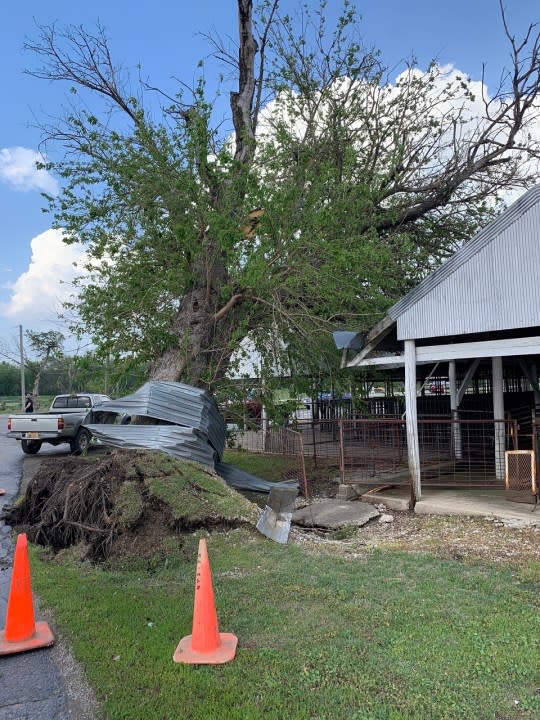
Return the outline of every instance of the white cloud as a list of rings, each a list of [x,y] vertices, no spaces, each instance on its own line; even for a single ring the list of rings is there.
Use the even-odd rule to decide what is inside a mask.
[[[50,172],[44,169],[38,169],[35,164],[44,162],[44,157],[39,153],[31,149],[22,147],[0,148],[0,180],[18,191],[38,190],[56,195],[59,189],[57,181]]]
[[[486,129],[493,143],[485,148],[487,153],[496,142],[507,142],[512,115],[508,110],[507,122],[498,122],[498,130],[492,127],[488,116],[497,117],[508,105],[508,100],[492,94],[482,80],[473,80],[453,65],[446,64],[424,71],[418,68],[408,68],[397,75],[394,81],[383,85],[375,85],[345,77],[339,78],[326,90],[334,103],[343,98],[354,107],[359,119],[351,123],[349,129],[356,132],[356,146],[359,153],[366,152],[371,163],[372,135],[393,138],[392,127],[409,126],[409,141],[415,141],[413,117],[420,108],[437,123],[435,127],[446,130],[438,137],[438,130],[434,131],[433,138],[425,137],[425,128],[420,128],[414,144],[419,150],[417,154],[420,159],[416,172],[409,180],[411,184],[425,176],[444,172],[447,161],[457,148],[464,151],[471,140],[478,141]],[[284,92],[261,110],[258,129],[259,151],[264,147],[264,142],[276,142],[276,127],[287,126],[292,136],[302,140],[307,128],[305,117],[310,116],[315,127],[326,128],[327,102],[322,96],[319,103],[303,108],[301,98],[293,93]],[[537,158],[540,151],[540,108],[537,102],[527,114],[525,125],[515,138],[515,146],[528,146],[530,158],[521,153],[519,169],[521,177],[540,178],[540,164]],[[501,195],[508,204],[525,192],[522,187],[508,189]],[[384,168],[386,151],[390,160],[395,146],[389,142],[387,149],[381,146],[379,161]],[[426,90],[425,100],[420,94],[415,102],[410,100],[412,92],[418,94],[422,85]]]
[[[84,255],[83,246],[63,244],[61,230],[50,229],[33,238],[31,242],[32,254],[28,270],[20,275],[10,287],[11,296],[8,302],[0,304],[0,315],[17,321],[35,329],[57,321],[57,315],[63,301],[67,300],[73,293],[71,282],[78,273],[75,263],[80,262]]]

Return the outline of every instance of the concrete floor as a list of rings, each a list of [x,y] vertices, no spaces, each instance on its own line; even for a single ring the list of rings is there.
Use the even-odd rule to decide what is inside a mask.
[[[495,518],[507,521],[515,521],[520,524],[535,525],[540,527],[540,507],[533,504],[517,502],[511,502],[506,499],[504,490],[499,488],[487,489],[449,489],[427,488],[422,490],[422,498],[415,505],[415,514],[430,514],[476,516]],[[376,491],[372,489],[359,493],[361,501],[377,504],[381,503],[391,510],[409,510],[410,490],[407,486],[402,486]]]

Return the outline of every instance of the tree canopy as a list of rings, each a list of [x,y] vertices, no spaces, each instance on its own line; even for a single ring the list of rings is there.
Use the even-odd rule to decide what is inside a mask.
[[[325,355],[339,359],[331,348],[330,331],[341,327],[369,329],[389,305],[498,212],[502,190],[525,188],[536,180],[540,145],[528,129],[536,122],[540,72],[539,37],[532,26],[523,41],[514,38],[500,9],[513,60],[492,97],[483,85],[433,64],[425,71],[408,64],[393,83],[377,51],[361,43],[354,7],[347,1],[334,28],[326,27],[324,2],[312,15],[304,8],[301,19],[280,14],[279,0],[267,0],[255,17],[252,0],[238,0],[238,47],[234,51],[210,37],[215,56],[234,70],[237,85],[230,93],[230,128],[215,126],[203,79],[189,92],[181,82],[174,98],[128,77],[113,60],[102,28],[40,26],[38,38],[26,46],[42,64],[29,72],[48,80],[66,82],[71,92],[71,109],[44,129],[45,141],[65,150],[50,166],[64,182],[61,195],[49,198],[56,226],[63,229],[66,243],[83,242],[87,251],[74,308],[103,357],[129,356],[148,364],[150,377],[213,387],[224,377],[242,340],[249,337],[260,352],[301,373],[320,367]],[[147,108],[148,96],[160,98],[160,113]]]

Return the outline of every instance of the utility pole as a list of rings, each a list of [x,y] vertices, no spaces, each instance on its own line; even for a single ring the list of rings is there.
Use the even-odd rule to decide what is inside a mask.
[[[19,334],[20,356],[20,364],[21,386],[21,411],[24,412],[25,406],[25,397],[26,393],[25,386],[25,370],[24,359],[23,336],[23,326],[19,324]]]

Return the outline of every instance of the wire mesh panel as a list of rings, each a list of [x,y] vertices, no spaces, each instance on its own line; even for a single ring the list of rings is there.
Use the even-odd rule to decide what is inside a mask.
[[[303,441],[301,433],[292,430],[288,428],[269,428],[265,434],[265,443],[264,452],[275,454],[291,458],[291,467],[284,471],[282,479],[295,480],[299,483],[300,490],[306,498],[308,494],[304,456]]]
[[[538,496],[538,490],[536,482],[536,467],[535,454],[533,450],[517,450],[505,452],[505,492],[507,499],[516,502],[535,502]]]
[[[517,439],[516,422],[511,420],[461,419],[437,416],[418,419],[418,437],[422,482],[423,486],[502,486],[504,481],[504,449],[516,447]],[[387,419],[362,418],[340,421],[340,478],[342,483],[377,484],[401,485],[409,482],[406,424],[404,419]]]
[[[408,481],[405,422],[400,419],[357,419],[359,420],[343,421],[340,426],[340,470],[341,482],[357,482],[361,483],[384,482],[385,478],[394,478],[404,476],[404,482]]]

